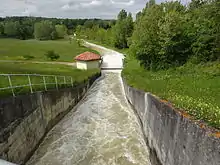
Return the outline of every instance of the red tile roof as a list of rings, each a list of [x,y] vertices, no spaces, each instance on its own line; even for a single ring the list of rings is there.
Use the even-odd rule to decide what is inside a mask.
[[[101,56],[97,54],[90,52],[85,52],[75,57],[75,60],[82,61],[87,61],[100,60],[101,58]]]

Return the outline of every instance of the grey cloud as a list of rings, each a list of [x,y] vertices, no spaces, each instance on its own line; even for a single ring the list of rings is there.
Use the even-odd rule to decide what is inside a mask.
[[[130,12],[135,13],[143,8],[148,0],[0,0],[0,16],[24,15],[39,16],[53,17],[72,18],[116,18],[117,13],[122,9],[124,9]],[[159,0],[157,1],[163,1]]]

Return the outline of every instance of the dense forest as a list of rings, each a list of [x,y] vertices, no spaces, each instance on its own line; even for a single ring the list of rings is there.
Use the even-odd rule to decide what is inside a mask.
[[[107,29],[114,25],[115,24],[115,20],[111,20],[91,19],[62,19],[54,18],[32,17],[7,17],[5,18],[0,18],[0,37],[5,37],[16,38],[24,40],[26,39],[35,38],[41,40],[46,40],[63,38],[67,35],[71,35],[75,31],[78,26],[83,26],[87,28],[90,28],[96,26],[100,28]]]
[[[201,63],[209,61],[215,61],[220,59],[220,2],[217,0],[192,0],[189,4],[185,5],[182,4],[178,1],[165,2],[157,5],[154,0],[150,0],[146,5],[144,9],[137,14],[134,22],[132,19],[131,13],[127,13],[124,9],[119,14],[116,24],[112,28],[104,29],[94,25],[92,28],[82,27],[76,29],[77,33],[82,37],[102,43],[113,46],[120,49],[125,48],[129,48],[130,52],[139,60],[142,66],[149,70],[159,70],[182,65],[189,61],[193,63]]]

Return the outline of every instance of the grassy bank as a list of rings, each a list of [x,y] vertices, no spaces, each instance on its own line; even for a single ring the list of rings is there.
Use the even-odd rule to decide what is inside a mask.
[[[72,62],[74,57],[77,55],[86,51],[94,51],[90,49],[84,47],[80,47],[76,41],[74,39],[70,44],[69,40],[63,40],[47,41],[27,40],[7,39],[0,39],[0,60],[26,60],[27,57],[32,57],[32,58],[28,60],[37,61],[48,61],[50,60],[46,58],[45,53],[52,50],[60,55],[60,58],[56,61],[68,61]]]
[[[220,63],[209,63],[202,65],[196,65],[188,64],[184,66],[164,71],[159,71],[155,72],[149,71],[144,70],[139,64],[137,60],[130,56],[127,56],[126,61],[125,67],[123,71],[123,75],[129,85],[142,90],[153,93],[163,99],[167,100],[172,103],[176,107],[182,109],[195,118],[204,121],[209,125],[214,127],[220,129]]]
[[[67,76],[71,76],[75,85],[81,82],[86,80],[91,76],[99,72],[99,70],[98,69],[90,70],[79,70],[74,68],[70,66],[62,65],[58,65],[52,64],[54,65],[42,64],[18,63],[4,63],[0,62],[0,74],[6,73],[11,74],[35,74],[50,75]],[[20,85],[29,84],[28,80],[26,76],[20,76],[16,77],[12,77],[11,79],[12,83],[13,86],[18,85]],[[9,86],[8,78],[3,76],[0,76],[0,88],[6,87]],[[15,89],[15,94],[17,95],[30,92],[30,88],[28,87],[23,87],[25,88],[21,88]],[[43,81],[42,77],[31,77],[31,82],[34,84],[38,84],[43,83]],[[12,95],[12,94],[11,90],[1,90],[0,92],[0,96],[3,97]],[[40,86],[36,86],[32,89],[35,91],[40,90],[44,90],[44,86],[42,85],[38,85]],[[54,83],[54,77],[47,77],[46,80],[47,83]],[[54,88],[57,86],[53,85],[47,85],[48,89],[50,88]],[[57,80],[60,82],[63,82],[63,78],[61,78]],[[66,81],[70,83],[71,79],[67,79]],[[71,86],[70,84],[68,85]]]

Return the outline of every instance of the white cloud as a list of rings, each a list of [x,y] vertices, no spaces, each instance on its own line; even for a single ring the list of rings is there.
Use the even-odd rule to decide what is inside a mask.
[[[126,2],[127,1],[123,2],[125,1],[117,1],[111,0],[109,1],[113,4],[120,5],[130,6],[134,4],[136,2],[134,0],[130,0]]]
[[[90,2],[85,3],[87,2],[81,3],[80,4],[82,8],[84,7],[87,7],[100,6],[103,4],[103,1],[99,0],[100,1],[96,0],[93,0]]]
[[[0,0],[0,16],[24,15],[41,16],[52,17],[85,18],[116,18],[116,16],[121,9],[125,9],[129,12],[135,13],[143,8],[148,0]],[[165,0],[156,0],[160,2]]]

